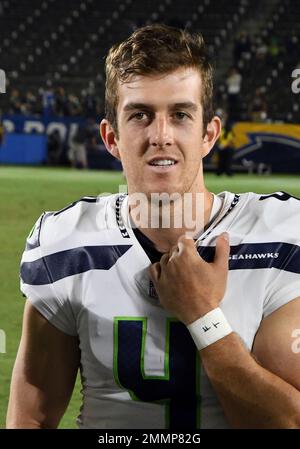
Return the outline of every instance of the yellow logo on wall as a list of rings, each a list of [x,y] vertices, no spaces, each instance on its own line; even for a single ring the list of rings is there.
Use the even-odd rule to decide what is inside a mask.
[[[237,151],[240,157],[259,149],[263,144],[263,142],[272,142],[286,146],[291,146],[300,149],[300,125],[288,124],[270,124],[262,123],[242,122],[238,122],[233,127],[234,136],[233,141],[234,147]]]

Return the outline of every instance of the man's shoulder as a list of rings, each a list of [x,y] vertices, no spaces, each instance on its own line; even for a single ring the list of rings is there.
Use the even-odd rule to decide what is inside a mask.
[[[241,199],[244,206],[242,216],[239,214],[239,221],[241,221],[252,235],[256,234],[267,239],[271,238],[293,243],[300,244],[299,230],[300,224],[300,199],[282,191],[268,194],[258,194],[250,192],[246,194],[241,194]]]
[[[292,215],[294,219],[296,217],[300,218],[300,199],[286,192],[282,191],[272,192],[274,193],[260,194],[249,192],[244,195],[247,195],[248,204],[247,205],[251,210],[256,209],[258,213],[269,213],[275,218],[279,218],[283,216],[288,213]]]
[[[27,249],[31,249],[38,246],[56,246],[60,244],[63,251],[65,243],[68,247],[71,241],[78,242],[80,241],[82,245],[89,244],[90,239],[94,240],[96,234],[98,239],[101,244],[101,238],[104,233],[109,227],[109,223],[113,221],[115,204],[117,199],[117,195],[110,195],[106,196],[101,196],[93,197],[89,196],[83,197],[60,210],[56,211],[48,211],[43,213],[36,222],[27,240]]]

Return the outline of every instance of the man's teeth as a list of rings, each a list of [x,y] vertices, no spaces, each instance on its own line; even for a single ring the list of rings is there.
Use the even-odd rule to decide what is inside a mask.
[[[151,162],[151,165],[160,166],[174,165],[175,163],[175,161],[173,160],[158,160]]]

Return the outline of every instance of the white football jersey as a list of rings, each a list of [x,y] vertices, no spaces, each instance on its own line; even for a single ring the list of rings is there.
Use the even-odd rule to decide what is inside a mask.
[[[59,329],[67,334],[79,337],[81,353],[81,373],[83,389],[83,404],[77,421],[80,428],[224,428],[228,427],[219,401],[201,365],[201,359],[187,328],[161,307],[146,272],[151,262],[128,224],[128,196],[116,195],[96,198],[86,197],[58,212],[46,212],[40,218],[28,239],[21,265],[21,290],[43,316]],[[249,193],[237,195],[227,192],[217,195],[222,201],[222,208],[198,240],[198,251],[205,260],[213,261],[216,237],[224,231],[229,232],[231,248],[227,289],[220,306],[231,326],[250,350],[262,319],[289,301],[300,296],[300,201],[281,191],[268,196]]]

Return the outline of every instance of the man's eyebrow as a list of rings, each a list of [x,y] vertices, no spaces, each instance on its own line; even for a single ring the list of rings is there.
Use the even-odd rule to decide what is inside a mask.
[[[179,103],[172,104],[170,109],[187,109],[191,111],[197,111],[198,109],[198,105],[192,102],[179,102]]]
[[[186,109],[191,111],[195,111],[199,110],[197,104],[187,101],[189,102],[180,102],[169,105],[169,109],[171,110],[180,109]],[[144,110],[153,110],[154,106],[150,104],[132,102],[125,105],[123,110],[126,112],[126,111],[139,110],[137,109]]]
[[[146,110],[152,109],[152,106],[148,104],[149,105],[142,103],[136,103],[132,102],[125,105],[123,110],[126,111],[130,111],[139,109]]]

